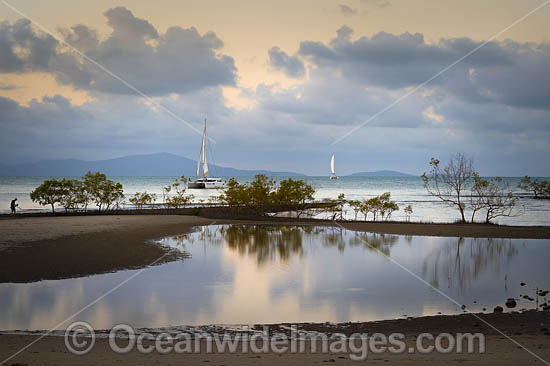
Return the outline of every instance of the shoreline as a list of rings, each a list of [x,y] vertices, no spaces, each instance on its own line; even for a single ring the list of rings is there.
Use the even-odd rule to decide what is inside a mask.
[[[402,222],[386,221],[382,222],[364,221],[340,221],[300,219],[276,218],[267,217],[269,218],[248,218],[219,220],[220,223],[237,224],[264,225],[328,226],[339,227],[353,231],[366,232],[395,235],[416,236],[455,237],[482,238],[521,239],[550,239],[550,226],[513,226],[477,223],[473,224],[469,223],[433,223],[411,222]]]
[[[335,226],[355,231],[399,235],[453,237],[492,238],[515,239],[550,239],[550,226],[518,226],[480,223],[442,223],[420,222],[386,221],[356,221],[352,220],[336,221],[317,219],[243,215],[239,216],[231,215],[224,210],[218,210],[214,208],[200,209],[190,208],[171,210],[141,210],[108,212],[104,213],[94,212],[78,213],[34,214],[0,215],[0,231],[8,234],[0,238],[0,249],[9,241],[27,242],[43,239],[51,239],[64,236],[92,232],[136,228],[131,225],[132,221],[144,223],[148,227],[156,226],[161,234],[163,228],[182,222],[199,226],[215,223],[220,224],[294,225],[301,226]],[[29,222],[33,224],[41,220],[54,224],[62,224],[72,220],[81,222],[77,225],[82,229],[88,222],[92,224],[110,222],[103,230],[63,230],[57,234],[51,233],[51,228],[47,228],[51,235],[46,235],[33,231],[28,234],[14,240],[10,230],[17,230]],[[118,220],[130,225],[120,226],[113,225],[113,220]],[[173,234],[172,230],[168,230],[166,235]]]
[[[316,336],[320,332],[329,336],[338,333],[349,336],[355,333],[365,334],[369,336],[378,333],[388,337],[395,332],[405,335],[404,341],[408,347],[414,347],[420,333],[430,333],[436,337],[441,334],[457,335],[461,333],[482,334],[484,338],[485,351],[474,348],[472,353],[455,351],[448,353],[422,353],[407,351],[400,353],[392,353],[388,351],[377,353],[370,352],[364,362],[379,364],[413,365],[436,364],[461,365],[465,363],[472,365],[498,364],[503,365],[532,364],[541,364],[539,357],[544,360],[548,360],[550,356],[550,312],[529,311],[521,313],[466,314],[447,316],[428,316],[410,319],[388,320],[372,322],[328,323],[311,323],[293,324],[300,330]],[[122,365],[155,363],[193,365],[204,363],[212,363],[218,365],[285,365],[292,364],[313,365],[326,362],[342,364],[358,364],[345,352],[311,352],[309,346],[312,340],[306,342],[305,352],[290,352],[280,353],[268,352],[254,353],[242,351],[242,341],[238,341],[237,352],[209,352],[203,339],[199,351],[182,353],[170,352],[165,354],[155,351],[153,341],[149,341],[144,344],[153,346],[152,353],[144,354],[137,352],[135,348],[127,354],[117,354],[110,348],[108,337],[99,333],[92,350],[84,355],[74,355],[67,350],[64,337],[56,334],[41,337],[39,331],[32,334],[0,333],[0,360],[9,359],[8,365],[41,364],[70,365],[81,364],[109,365],[114,363]],[[287,322],[278,324],[269,324],[269,334],[278,333],[290,334]],[[224,330],[218,326],[196,328],[208,331],[210,335],[224,334]],[[162,332],[163,328],[142,330],[155,336]],[[253,330],[263,330],[263,324],[253,325]],[[25,347],[29,348],[11,358],[18,351]],[[225,334],[237,334],[228,329]],[[424,345],[434,343],[425,340]]]
[[[188,255],[184,252],[162,247],[153,241],[162,237],[185,233],[197,226],[209,224],[213,221],[189,216],[152,217],[144,216],[135,217],[125,216],[119,217],[97,216],[95,217],[70,217],[28,218],[20,220],[0,220],[0,231],[3,235],[0,239],[0,283],[22,283],[80,277],[106,273],[122,270],[137,269],[178,260],[184,260]]]
[[[252,333],[263,331],[264,327],[269,328],[268,334],[271,336],[276,333],[290,333],[289,327],[294,326],[297,331],[302,331],[311,336],[318,332],[329,335],[336,334],[342,334],[349,336],[355,333],[381,333],[400,332],[408,336],[415,336],[423,332],[438,333],[452,331],[456,332],[471,333],[481,332],[485,335],[530,335],[534,336],[543,335],[550,336],[550,311],[532,309],[520,311],[515,310],[505,311],[501,313],[489,309],[485,312],[469,312],[465,310],[460,314],[441,314],[378,320],[338,322],[285,322],[242,324],[226,324],[222,323],[210,324],[188,325],[183,324],[164,327],[135,327],[136,334],[147,332],[154,334],[165,332],[171,332],[184,331],[196,334],[204,332],[212,334],[235,334],[248,331]],[[52,332],[46,329],[28,330],[14,330],[0,330],[0,336],[13,335],[45,335],[58,336],[63,335],[64,330],[56,330]],[[98,338],[104,338],[108,336],[109,329],[96,329]]]
[[[12,282],[19,283],[87,276],[128,269],[137,269],[176,260],[185,259],[186,254],[161,247],[153,241],[168,236],[186,233],[197,227],[216,224],[283,226],[333,226],[361,232],[370,232],[393,235],[492,238],[529,239],[550,239],[550,227],[517,227],[476,224],[439,224],[376,222],[336,222],[315,220],[261,217],[263,218],[216,219],[187,215],[104,215],[76,216],[24,217],[0,220],[0,267],[4,269],[0,274],[0,283]]]

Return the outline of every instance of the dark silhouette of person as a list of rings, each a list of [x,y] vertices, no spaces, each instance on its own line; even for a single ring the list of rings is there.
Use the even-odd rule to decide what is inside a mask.
[[[11,212],[12,214],[16,214],[16,207],[18,207],[18,204],[16,204],[17,198],[16,198],[11,201]]]

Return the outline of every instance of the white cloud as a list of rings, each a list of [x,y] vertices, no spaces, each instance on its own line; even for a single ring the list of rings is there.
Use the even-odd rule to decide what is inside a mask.
[[[434,121],[438,123],[443,123],[445,120],[444,116],[436,113],[433,106],[430,106],[423,111],[423,116],[424,116],[432,121]]]

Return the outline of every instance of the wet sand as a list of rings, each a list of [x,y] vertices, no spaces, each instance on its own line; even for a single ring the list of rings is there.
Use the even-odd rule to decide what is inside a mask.
[[[180,233],[192,226],[210,224],[213,220],[193,216],[171,215],[102,215],[100,216],[69,216],[47,217],[29,217],[21,216],[14,218],[4,218],[0,220],[0,249],[10,246],[15,246],[33,241],[48,240],[72,236],[93,236],[99,233],[108,232],[114,235],[121,233],[128,235],[130,240],[134,240],[138,238],[151,238]]]
[[[0,220],[0,266],[2,270],[2,281],[15,282],[33,281],[44,278],[62,278],[146,266],[164,253],[149,240],[190,231],[195,226],[217,223],[298,225],[331,225],[330,222],[280,219],[268,220],[214,220],[191,216],[167,215],[112,215],[114,216],[37,217]],[[392,321],[333,326],[318,324],[302,325],[306,329],[322,331],[331,330],[366,332],[401,332],[411,336],[423,332],[486,332],[486,354],[476,354],[390,354],[370,355],[367,362],[374,364],[418,365],[423,364],[460,364],[539,365],[544,364],[500,334],[488,328],[469,314],[452,317],[431,317]],[[86,356],[74,356],[67,351],[62,337],[48,336],[6,363],[8,365],[42,364],[47,365],[75,365],[146,364],[157,363],[174,364],[259,365],[338,363],[357,364],[345,355],[315,354],[204,354],[157,354],[142,355],[134,351],[124,356],[111,352],[106,339],[98,339],[94,350]],[[405,235],[523,238],[550,238],[550,227],[511,227],[491,225],[379,223],[346,222],[341,224],[346,229]],[[491,323],[546,360],[550,360],[550,321],[548,312],[538,312],[533,315],[489,314]],[[36,339],[35,335],[5,335],[0,335],[0,363],[15,352]],[[71,267],[76,258],[87,260],[87,266]]]
[[[426,236],[457,237],[492,238],[538,239],[550,239],[550,226],[503,226],[488,224],[446,224],[424,223],[409,223],[387,222],[374,223],[350,222],[348,223],[343,223],[342,226],[351,230],[392,234],[401,235]]]
[[[107,215],[73,216],[0,218],[0,282],[30,282],[48,279],[58,279],[83,276],[120,270],[141,268],[183,258],[186,254],[157,246],[152,240],[166,236],[184,233],[197,226],[216,224],[295,225],[333,225],[352,230],[404,235],[499,238],[550,238],[550,227],[523,227],[471,224],[437,224],[378,222],[343,222],[335,223],[328,221],[267,218],[245,220],[211,219],[187,215]]]
[[[289,225],[327,225],[340,226],[351,230],[403,235],[461,237],[544,239],[550,239],[550,226],[507,226],[476,224],[444,224],[422,223],[388,222],[371,222],[349,221],[334,223],[330,221],[301,219],[269,218],[239,220],[223,219],[213,219],[184,215],[101,215],[94,216],[23,217],[0,219],[0,249],[34,241],[47,240],[73,236],[84,237],[92,237],[100,233],[111,233],[119,236],[120,241],[125,238],[117,234],[126,234],[131,241],[142,237],[146,239],[171,235],[179,233],[193,226],[200,226],[215,223],[221,224],[230,223],[236,224]]]
[[[200,364],[225,365],[310,365],[327,363],[344,364],[423,365],[429,364],[440,365],[544,365],[542,361],[521,347],[522,346],[546,361],[550,360],[550,312],[531,312],[520,314],[486,314],[481,317],[506,335],[500,334],[472,315],[426,317],[409,320],[397,320],[362,323],[346,323],[333,325],[321,324],[302,324],[303,329],[343,333],[348,335],[354,332],[373,334],[379,332],[388,336],[393,332],[403,333],[406,337],[407,348],[415,346],[416,337],[421,333],[428,332],[435,335],[445,332],[454,333],[481,333],[485,335],[485,352],[481,353],[477,347],[473,353],[459,353],[453,352],[446,354],[433,352],[429,354],[409,353],[393,354],[389,352],[379,354],[369,353],[366,361],[358,362],[350,359],[348,353],[314,353],[308,352],[300,354],[285,353],[281,354],[269,353],[258,354],[238,352],[232,354],[206,353],[203,345],[200,353],[176,353],[160,354],[155,351],[149,354],[141,354],[135,351],[123,355],[114,353],[110,348],[106,338],[98,338],[91,352],[83,356],[73,355],[66,349],[63,336],[46,336],[16,356],[7,361],[5,365],[88,365],[137,364],[141,365],[160,364],[196,365]],[[37,339],[37,335],[11,335],[1,334],[0,339],[0,362]],[[512,338],[517,343],[513,343],[507,336]]]
[[[0,220],[0,269],[0,282],[29,282],[77,277],[116,271],[124,269],[135,269],[186,258],[186,253],[161,247],[152,241],[161,237],[187,232],[197,225],[206,225],[213,221],[190,216],[170,216],[96,216],[27,218],[8,220]]]

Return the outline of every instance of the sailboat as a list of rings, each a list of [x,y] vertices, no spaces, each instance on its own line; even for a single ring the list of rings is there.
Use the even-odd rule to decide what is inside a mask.
[[[332,154],[331,161],[331,174],[330,179],[338,179],[339,177],[335,175],[335,158],[334,154]]]
[[[225,182],[220,178],[212,177],[208,177],[209,173],[209,169],[206,156],[206,144],[207,140],[206,127],[206,119],[205,119],[202,137],[202,139],[199,157],[197,161],[196,179],[192,181],[188,182],[188,188],[193,189],[208,189],[225,188]],[[201,175],[201,165],[202,167],[202,178]]]

